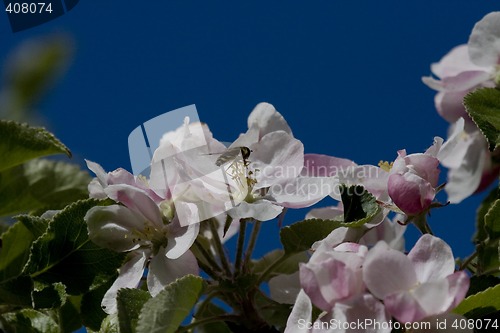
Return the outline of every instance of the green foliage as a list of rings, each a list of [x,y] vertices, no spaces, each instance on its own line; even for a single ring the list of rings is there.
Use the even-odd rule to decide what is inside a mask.
[[[498,284],[478,293],[470,296],[463,300],[457,307],[453,312],[464,315],[469,318],[476,318],[490,313],[495,312],[500,310],[500,285]]]
[[[21,124],[11,121],[0,120],[0,155],[2,158],[0,161],[0,171],[23,163],[29,160],[39,157],[56,154],[63,153],[71,157],[71,153],[67,147],[63,144],[52,134],[43,128],[31,127],[25,124]]]
[[[120,333],[135,333],[137,324],[141,310],[144,305],[151,297],[149,293],[145,291],[138,289],[122,289],[118,291],[117,303],[118,311],[118,318],[120,330]]]
[[[478,218],[479,223],[478,227],[482,225],[481,232],[477,234],[483,237],[477,245],[477,251],[478,255],[477,264],[478,264],[477,273],[481,274],[492,270],[497,271],[500,267],[500,198],[489,204],[486,214],[482,215]],[[480,213],[487,209],[480,209]]]
[[[477,125],[488,141],[490,152],[500,146],[500,91],[496,88],[481,88],[469,93],[464,99],[464,104],[469,115]]]
[[[267,281],[271,278],[281,274],[292,274],[299,270],[299,263],[303,262],[307,262],[309,257],[306,252],[299,252],[292,255],[288,256],[285,260],[275,267],[269,275],[267,275],[265,281]],[[253,273],[257,274],[261,274],[272,264],[281,258],[284,254],[283,250],[278,249],[270,252],[265,255],[261,258],[257,260],[252,261],[251,269]]]
[[[0,216],[5,216],[23,212],[34,211],[42,212],[49,209],[61,209],[72,202],[89,197],[87,187],[91,179],[87,172],[80,170],[79,166],[70,164],[60,161],[56,161],[41,159],[35,159],[21,165],[0,172]]]
[[[189,314],[192,308],[198,299],[203,289],[203,283],[202,278],[191,275],[187,275],[177,280],[170,284],[156,296],[145,303],[140,313],[136,331],[138,333],[174,333],[180,325],[185,317]]]
[[[2,246],[0,253],[0,283],[2,283],[18,276],[22,273],[23,267],[28,259],[30,246],[34,239],[32,234],[21,222],[17,222],[12,226],[1,236]]]
[[[198,308],[194,316],[195,319],[194,322],[202,320],[208,318],[214,318],[227,314],[224,310],[214,304],[210,302],[205,303],[201,303],[204,304]],[[212,322],[205,324],[201,324],[197,326],[196,331],[198,333],[230,333],[232,332],[223,320],[217,320],[219,321]]]
[[[310,219],[298,222],[286,227],[282,228],[280,232],[280,239],[284,249],[286,255],[302,252],[310,249],[314,242],[324,239],[327,236],[335,229],[343,225],[341,222],[331,220]]]
[[[90,208],[103,203],[93,199],[88,199],[77,202],[69,206],[54,216],[46,232],[33,243],[29,259],[24,269],[24,273],[30,275],[40,281],[48,283],[61,282],[66,285],[68,293],[75,295],[86,292],[92,284],[96,275],[113,275],[121,264],[123,260],[123,255],[109,250],[100,248],[89,240],[87,232],[87,226],[83,218]]]
[[[48,315],[38,311],[31,309],[23,309],[18,311],[5,314],[3,317],[3,321],[5,325],[8,332],[38,333],[60,333],[59,327],[55,321]]]

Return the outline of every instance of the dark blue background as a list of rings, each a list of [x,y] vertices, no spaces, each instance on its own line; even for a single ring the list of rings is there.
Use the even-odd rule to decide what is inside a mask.
[[[406,148],[410,152],[421,152],[431,144],[435,135],[446,136],[447,123],[436,114],[433,102],[434,92],[421,83],[421,76],[430,75],[430,64],[438,60],[454,46],[466,42],[474,23],[500,6],[492,0],[448,1],[342,1],[338,0],[290,1],[177,1],[164,2],[110,1],[82,1],[72,10],[54,21],[20,33],[11,33],[6,13],[0,13],[0,55],[2,62],[10,50],[28,38],[50,34],[68,34],[74,39],[75,56],[68,73],[40,107],[40,111],[49,122],[52,131],[70,147],[79,163],[85,158],[101,163],[109,171],[121,166],[130,169],[127,138],[131,130],[152,117],[189,104],[196,104],[201,120],[208,123],[217,138],[223,141],[231,141],[246,129],[246,117],[258,102],[269,101],[283,114],[309,153],[322,153],[351,159],[360,164],[377,164],[379,160],[393,160],[398,149]],[[474,229],[474,215],[481,198],[476,196],[461,204],[434,211],[430,222],[436,234],[449,242],[457,255],[464,257],[472,251],[471,239]],[[276,222],[267,222],[258,245],[257,255],[278,245]],[[290,214],[288,222],[302,218],[305,212]]]

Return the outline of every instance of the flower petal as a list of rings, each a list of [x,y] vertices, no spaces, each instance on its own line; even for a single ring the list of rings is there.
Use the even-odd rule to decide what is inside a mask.
[[[426,233],[417,241],[415,245],[409,253],[408,257],[413,264],[418,279],[421,283],[429,281],[434,281],[445,278],[454,272],[455,263],[451,248],[441,239]]]
[[[232,209],[227,212],[234,220],[238,220],[246,218],[252,218],[259,221],[265,221],[270,220],[278,216],[284,208],[264,199],[262,199],[252,203],[242,202],[236,207]]]
[[[133,186],[127,185],[111,185],[104,189],[108,197],[118,202],[122,203],[131,210],[143,216],[158,227],[162,227],[163,225],[162,218],[158,207],[154,201],[148,196],[146,192]]]
[[[137,238],[141,237],[136,233],[143,230],[144,226],[144,220],[142,216],[121,205],[112,205],[108,206],[100,206],[92,207],[86,214],[84,218],[88,226],[89,238],[97,245],[119,252],[129,251],[139,247],[142,241]]]
[[[287,321],[286,327],[284,333],[305,333],[309,332],[306,326],[301,324],[306,323],[310,323],[312,315],[312,304],[309,298],[305,292],[301,290],[298,295],[294,305],[290,314]]]
[[[157,295],[166,286],[177,279],[189,274],[198,275],[199,273],[199,268],[195,257],[191,251],[187,251],[181,256],[176,259],[170,259],[165,255],[165,251],[162,247],[157,255],[152,258],[150,262],[147,280],[148,289],[153,297]]]
[[[383,299],[388,295],[398,291],[407,290],[414,286],[417,282],[417,275],[410,260],[401,252],[391,249],[384,241],[380,241],[370,250],[366,256],[363,268],[364,283],[376,298]]]
[[[281,274],[274,277],[270,279],[268,283],[269,285],[270,295],[273,300],[279,303],[288,304],[294,304],[295,301],[301,289],[299,275],[298,271],[292,274]]]
[[[339,182],[336,177],[300,177],[284,179],[270,187],[268,195],[274,198],[277,203],[285,207],[294,208],[301,208],[308,207],[320,201],[338,188]]]
[[[257,181],[253,189],[258,189],[268,187],[281,180],[287,178],[294,178],[298,176],[303,168],[304,164],[304,147],[302,143],[284,131],[278,131],[266,134],[260,141],[251,147],[253,151],[250,157],[251,162],[250,167],[253,171]]]
[[[168,244],[166,248],[166,254],[167,258],[172,259],[176,259],[188,251],[196,239],[198,235],[200,227],[199,223],[192,224],[185,227],[181,227],[178,223],[178,220],[174,219],[169,226],[168,240]]]
[[[117,313],[117,304],[116,299],[118,290],[122,288],[136,288],[142,277],[146,263],[147,255],[145,251],[137,251],[134,256],[123,265],[120,269],[119,275],[109,290],[105,294],[101,303],[103,310],[109,314]]]
[[[474,27],[468,41],[470,59],[475,64],[481,66],[494,66],[498,64],[500,51],[500,12],[492,12],[483,17]]]

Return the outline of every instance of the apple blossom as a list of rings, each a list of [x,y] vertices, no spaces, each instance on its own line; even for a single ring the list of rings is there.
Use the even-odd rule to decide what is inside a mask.
[[[458,122],[460,118],[464,118],[463,133],[462,153],[458,152],[458,156],[463,156],[462,160],[455,158],[455,163],[446,165],[449,169],[448,182],[445,187],[450,203],[458,203],[475,192],[485,188],[495,179],[498,173],[499,167],[492,164],[491,157],[485,138],[465,110],[463,103],[464,96],[478,87],[494,87],[498,82],[499,75],[498,66],[500,55],[500,27],[498,23],[500,18],[500,12],[494,12],[488,14],[474,26],[467,45],[461,45],[454,48],[438,62],[431,66],[432,71],[440,80],[424,76],[423,81],[430,87],[438,91],[435,98],[435,104],[439,114],[451,124]],[[456,130],[457,125],[452,125],[450,133]]]
[[[121,268],[118,278],[104,296],[102,303],[103,309],[108,313],[116,313],[116,295],[120,288],[136,288],[144,273],[145,268],[149,265],[147,280],[148,289],[153,296],[157,294],[168,284],[178,278],[188,274],[198,274],[198,266],[195,257],[189,250],[198,233],[199,225],[195,224],[184,227],[180,226],[178,219],[175,215],[169,220],[167,216],[163,215],[157,203],[143,189],[127,184],[112,184],[103,188],[103,192],[111,199],[120,204],[115,204],[108,206],[97,206],[90,209],[85,216],[85,220],[88,226],[89,238],[98,245],[115,251],[128,253],[128,259]]]
[[[428,153],[407,155],[405,149],[398,151],[398,157],[393,164],[388,181],[388,193],[395,205],[403,212],[407,215],[412,216],[418,215],[426,212],[434,199],[439,176],[439,160],[433,155]]]
[[[370,250],[366,256],[363,267],[363,278],[369,291],[376,297],[384,302],[386,308],[389,313],[401,322],[415,322],[430,316],[446,313],[456,307],[465,296],[469,285],[469,279],[466,273],[462,271],[454,272],[455,263],[450,247],[442,240],[426,233],[417,242],[407,256],[400,252],[392,249],[382,240]]]

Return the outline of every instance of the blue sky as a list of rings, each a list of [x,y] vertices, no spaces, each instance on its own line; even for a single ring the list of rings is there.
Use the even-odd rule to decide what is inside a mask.
[[[159,2],[115,1],[82,1],[72,10],[56,20],[22,32],[12,33],[5,13],[0,14],[0,60],[4,60],[9,51],[26,39],[54,34],[66,34],[74,40],[74,58],[67,74],[50,93],[38,110],[50,123],[50,128],[74,153],[76,162],[81,163],[84,158],[99,162],[109,171],[121,166],[130,169],[127,142],[128,134],[141,123],[164,112],[195,103],[201,120],[206,122],[220,141],[231,141],[246,130],[246,118],[254,106],[261,101],[272,103],[287,119],[296,137],[304,143],[306,152],[327,154],[351,159],[360,164],[377,164],[379,160],[393,160],[398,149],[406,148],[410,152],[422,152],[431,144],[434,136],[446,136],[447,123],[436,114],[433,102],[434,92],[421,83],[421,77],[430,74],[430,64],[438,60],[454,46],[466,42],[473,25],[486,14],[498,8],[495,2],[487,0],[429,1],[339,1],[176,1]],[[456,206],[450,206],[434,212],[430,222],[436,234],[450,243],[456,255],[465,256],[473,250],[470,241],[474,228],[474,216],[481,197],[475,196]],[[277,246],[277,223],[268,222],[262,234],[257,254]],[[288,222],[302,218],[305,211],[288,215]]]

